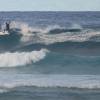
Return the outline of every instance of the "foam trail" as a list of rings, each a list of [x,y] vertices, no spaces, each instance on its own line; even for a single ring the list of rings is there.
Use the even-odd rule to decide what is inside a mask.
[[[43,59],[44,57],[45,59],[46,53],[49,51],[45,49],[41,49],[40,51],[36,51],[26,52],[17,52],[11,53],[9,52],[0,54],[0,67],[9,67],[18,66],[22,66],[28,64],[34,63],[39,61]]]
[[[43,34],[38,34],[38,39],[39,37],[38,41],[35,42],[40,43],[46,44],[46,45],[55,43],[60,42],[72,41],[73,42],[80,42],[91,41],[91,38],[97,36],[99,37],[100,36],[100,32],[91,32],[85,33],[75,34],[71,34],[70,31],[68,35],[68,33],[57,34],[53,35]],[[95,38],[94,41],[96,41]]]

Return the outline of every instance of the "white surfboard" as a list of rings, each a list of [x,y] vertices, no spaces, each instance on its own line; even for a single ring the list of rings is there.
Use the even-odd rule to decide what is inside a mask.
[[[9,35],[9,32],[7,31],[3,31],[5,32],[0,31],[0,35]]]

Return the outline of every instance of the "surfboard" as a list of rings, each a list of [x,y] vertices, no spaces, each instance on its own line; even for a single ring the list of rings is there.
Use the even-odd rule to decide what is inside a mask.
[[[2,32],[1,30],[0,35],[9,35],[9,32],[7,31]]]

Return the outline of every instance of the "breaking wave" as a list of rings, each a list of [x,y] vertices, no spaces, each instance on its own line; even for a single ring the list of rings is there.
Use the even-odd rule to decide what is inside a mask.
[[[3,75],[5,76],[0,75],[1,79],[0,83],[0,87],[3,89],[9,89],[7,90],[14,88],[24,86],[28,86],[43,87],[47,88],[48,87],[57,87],[72,88],[90,89],[100,89],[100,76],[98,75],[58,75],[60,74],[56,75],[39,75],[23,74],[21,75],[17,74],[9,75],[11,74],[7,75]]]
[[[28,42],[32,44],[32,43],[35,44],[33,43],[38,43],[47,45],[56,43],[69,42],[100,42],[100,32],[87,32],[89,33],[85,33],[73,34],[75,33],[71,34],[73,33],[67,33],[55,34],[51,35],[53,34],[45,34],[41,33],[43,34],[39,33],[32,37],[32,36],[27,37],[23,36],[21,39],[22,42]]]
[[[39,61],[45,58],[46,54],[48,51],[49,50],[43,49],[39,50],[41,51],[37,51],[25,52],[16,52],[10,53],[12,52],[1,53],[0,56],[0,67],[9,67],[18,66],[22,66],[28,64],[34,63]]]
[[[96,31],[91,29],[85,29],[81,27],[82,26],[76,24],[66,28],[67,27],[62,27],[57,25],[45,27],[45,28],[36,27],[32,27],[27,24],[19,22],[13,22],[15,21],[11,22],[11,28],[12,30],[17,29],[16,31],[19,31],[16,33],[20,34],[19,33],[22,35],[20,39],[21,42],[39,43],[47,45],[52,44],[59,42],[65,42],[69,41],[74,42],[80,42],[91,41],[100,42],[100,31]],[[5,40],[6,42],[6,39]]]
[[[51,26],[49,26],[45,28],[35,27],[31,27],[24,23],[18,22],[12,22],[12,28],[16,28],[20,29],[20,33],[23,35],[21,39],[22,42],[26,42],[29,41],[33,43],[39,43],[48,45],[51,44],[59,42],[65,42],[67,41],[78,42],[93,41],[100,42],[100,31],[96,31],[91,29],[85,29],[80,26],[81,25],[74,24],[70,27],[62,27],[57,25]]]

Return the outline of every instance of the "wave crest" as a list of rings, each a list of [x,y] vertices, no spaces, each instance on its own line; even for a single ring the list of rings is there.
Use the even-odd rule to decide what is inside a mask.
[[[26,52],[16,52],[12,53],[8,52],[0,54],[0,67],[9,67],[18,66],[22,66],[28,64],[34,63],[39,61],[43,59],[44,57],[45,59],[46,53],[49,51],[46,49],[41,49],[40,51],[36,51]]]
[[[6,75],[0,75],[1,78],[0,87],[5,88],[12,88],[24,86],[29,86],[44,87],[59,87],[72,88],[76,88],[91,89],[100,89],[100,76],[98,75],[39,75],[23,74],[10,74]]]

